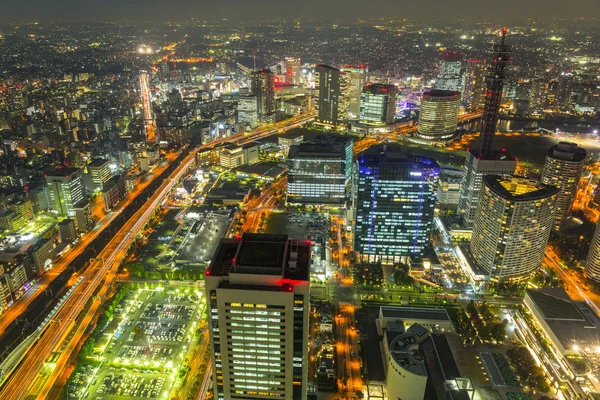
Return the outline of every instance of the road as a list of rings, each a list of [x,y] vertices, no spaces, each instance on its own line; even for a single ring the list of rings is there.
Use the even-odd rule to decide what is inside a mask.
[[[55,278],[61,274],[87,247],[91,243],[95,240],[102,231],[112,223],[113,219],[117,217],[119,213],[111,212],[98,221],[95,228],[80,238],[79,242],[70,249],[62,258],[57,261],[53,267],[36,282],[35,286],[16,301],[5,313],[0,316],[0,335],[2,335],[10,324],[24,313],[32,302],[42,293],[45,291]],[[162,173],[169,165],[163,165],[154,169],[153,179],[145,180],[137,185],[118,206],[119,209],[126,207],[152,182],[154,178]],[[98,208],[103,209],[102,199],[95,203],[94,209]],[[170,161],[174,160],[178,154],[170,153],[167,157]]]
[[[31,387],[39,388],[39,382],[35,381],[41,378],[44,382],[40,393],[31,393],[39,399],[45,398],[55,381],[60,375],[67,364],[68,356],[84,333],[101,303],[102,298],[112,283],[116,271],[121,261],[125,258],[130,245],[151,217],[155,209],[165,201],[171,190],[187,172],[194,163],[197,150],[213,147],[217,144],[227,141],[241,144],[306,123],[314,118],[314,114],[306,114],[255,131],[249,135],[236,135],[226,138],[219,139],[190,152],[181,163],[139,210],[127,221],[96,259],[82,274],[83,280],[61,308],[40,339],[34,344],[21,363],[14,371],[0,392],[0,399],[20,400],[28,395]],[[53,365],[43,368],[53,354],[59,354]],[[83,310],[83,318],[76,319]],[[91,301],[91,305],[84,311],[85,306]],[[44,372],[50,368],[49,374]]]
[[[282,178],[270,184],[258,197],[257,197],[248,201],[239,212],[239,216],[242,216],[243,211],[246,211],[246,220],[241,230],[240,235],[245,232],[256,232],[258,231],[264,212],[264,218],[268,218],[276,203],[278,193],[284,190],[287,184],[287,178]]]
[[[361,375],[360,364],[361,366],[358,344],[358,333],[355,327],[356,323],[354,313],[356,306],[346,303],[339,303],[339,313],[336,317],[335,332],[336,341],[335,343],[337,360],[336,361],[338,384],[341,393],[353,394],[357,391],[363,391],[364,387]],[[343,396],[343,398],[348,398],[348,396]]]

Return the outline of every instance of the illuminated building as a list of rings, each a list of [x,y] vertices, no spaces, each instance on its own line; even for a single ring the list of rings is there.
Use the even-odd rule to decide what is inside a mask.
[[[301,84],[301,63],[299,58],[291,57],[285,57],[285,83],[297,86]]]
[[[474,221],[480,196],[480,192],[483,184],[482,180],[485,175],[510,175],[514,174],[517,165],[517,161],[507,153],[502,151],[495,151],[488,159],[483,159],[477,156],[478,153],[474,150],[468,150],[466,156],[463,179],[460,186],[459,213],[463,219],[463,225],[466,227],[471,227]]]
[[[347,99],[346,101],[348,105],[347,118],[349,120],[358,120],[360,116],[360,108],[361,94],[367,80],[368,66],[362,65],[356,66],[344,66],[339,69],[347,77],[347,88],[341,95]]]
[[[461,91],[462,85],[462,56],[456,52],[446,52],[441,55],[438,66],[438,79],[436,80],[435,89],[451,91]]]
[[[556,208],[554,225],[554,229],[558,230],[569,214],[576,196],[579,183],[583,169],[584,161],[587,153],[586,150],[574,143],[566,142],[560,142],[548,149],[541,179],[542,183],[557,187],[560,191],[556,203]]]
[[[54,170],[46,175],[46,180],[50,197],[51,206],[51,210],[55,212],[58,216],[65,217],[71,217],[75,216],[75,205],[84,200],[85,193],[82,179],[79,170],[75,168],[62,167]]]
[[[486,80],[485,102],[478,149],[468,149],[465,161],[465,172],[461,186],[459,208],[459,213],[463,218],[463,226],[472,227],[479,200],[483,177],[488,174],[509,175],[514,173],[516,168],[516,159],[502,151],[494,150],[493,145],[504,84],[507,76],[511,48],[505,43],[507,30],[503,29],[500,43],[493,46],[493,53],[487,73]]]
[[[310,142],[306,142],[291,146],[288,155],[288,203],[296,203],[303,204],[307,203],[320,204],[345,205],[346,201],[349,196],[352,176],[352,168],[353,142],[352,138],[346,136],[322,135]]]
[[[87,189],[91,192],[102,191],[107,182],[112,178],[112,173],[110,167],[110,162],[111,161],[97,158],[94,159],[88,164],[84,167],[87,171],[87,175],[88,176],[84,177],[89,179],[89,184],[86,184]]]
[[[263,235],[246,233],[239,239],[223,239],[218,247],[205,275],[205,287],[209,310],[209,328],[212,356],[214,393],[216,399],[279,399],[302,400],[307,398],[309,330],[309,271],[311,260],[310,241],[298,241],[289,239],[287,235]]]
[[[149,79],[149,73],[145,71],[141,71],[139,76],[140,88],[140,94],[142,106],[143,115],[144,119],[144,124],[146,135],[146,140],[151,142],[156,141],[155,128],[156,124],[153,111],[151,99]]]
[[[468,111],[473,111],[482,110],[484,106],[485,92],[485,82],[487,63],[485,59],[475,58],[469,58],[466,63],[466,67],[462,99],[464,107]]]
[[[531,277],[541,266],[554,218],[555,205],[559,190],[555,187],[546,185],[531,179],[514,176],[487,175],[483,179],[484,184],[474,224],[470,250],[479,268],[485,271],[492,281],[520,281]]]
[[[340,90],[340,70],[326,65],[321,64],[316,66],[315,71],[315,88],[318,93],[318,99],[316,105],[316,120],[321,123],[334,126],[338,124],[340,117],[339,112]]]
[[[365,124],[376,125],[383,125],[393,123],[396,109],[396,96],[398,92],[397,87],[393,85],[377,84],[372,84],[364,88],[361,94],[360,107],[360,122]]]
[[[252,129],[256,127],[258,119],[257,96],[240,96],[238,100],[237,115],[237,123],[247,125]]]
[[[543,78],[533,80],[531,89],[530,98],[530,114],[543,114],[543,112],[547,102],[548,92],[548,80]]]
[[[95,224],[92,215],[91,207],[91,203],[87,200],[83,200],[74,206],[74,214],[78,232],[88,232],[94,228]]]
[[[403,257],[422,257],[428,247],[432,228],[436,195],[436,185],[439,173],[439,166],[434,160],[406,155],[398,144],[383,144],[371,147],[358,156],[358,177],[356,206],[355,248],[366,261],[398,262]]]
[[[456,91],[435,90],[424,92],[421,104],[417,132],[417,136],[423,139],[430,141],[442,142],[453,139],[457,134],[458,118],[461,98],[460,93]]]
[[[274,73],[266,68],[258,71],[253,71],[251,75],[251,90],[253,95],[256,96],[257,112],[259,119],[263,119],[271,114],[275,111],[274,88]]]
[[[586,276],[595,281],[598,282],[600,281],[600,223],[598,223],[595,230],[590,246],[585,266],[585,270]]]

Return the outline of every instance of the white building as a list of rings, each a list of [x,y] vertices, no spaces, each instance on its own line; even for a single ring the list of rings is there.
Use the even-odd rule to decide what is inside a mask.
[[[71,217],[75,216],[75,205],[83,200],[85,193],[82,179],[78,169],[63,167],[54,170],[46,175],[46,180],[51,203],[51,209],[60,216],[65,217]]]
[[[257,100],[256,96],[240,96],[238,100],[238,110],[237,108],[238,123],[247,125],[252,129],[257,126],[258,117],[257,104]]]
[[[310,243],[290,240],[287,235],[272,235],[244,234],[241,239],[225,239],[221,242],[205,275],[205,288],[210,307],[210,317],[209,328],[212,353],[214,394],[216,399],[271,399],[302,400],[307,398],[308,356]]]

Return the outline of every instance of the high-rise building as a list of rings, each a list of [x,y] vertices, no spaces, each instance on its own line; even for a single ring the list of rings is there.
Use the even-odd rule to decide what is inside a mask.
[[[61,217],[71,217],[75,216],[75,205],[84,200],[85,193],[83,183],[79,169],[65,167],[61,167],[49,172],[46,176],[46,180],[50,197],[51,209]]]
[[[548,98],[548,90],[549,88],[548,79],[540,78],[542,79],[535,79],[532,83],[530,95],[530,114],[543,114]]]
[[[347,65],[340,68],[340,70],[346,77],[346,84],[347,86],[346,90],[341,93],[342,97],[346,97],[348,106],[347,119],[350,120],[358,120],[360,116],[360,103],[362,91],[367,81],[368,67],[364,65],[352,66]]]
[[[306,142],[291,146],[289,151],[288,158],[289,169],[288,174],[288,194],[287,201],[291,203],[344,205],[349,197],[352,174],[353,141],[351,137],[335,135],[322,135],[310,142]]]
[[[465,164],[465,172],[461,186],[459,209],[459,213],[463,218],[463,225],[468,228],[472,226],[479,201],[483,175],[492,174],[514,174],[516,167],[516,159],[502,151],[493,150],[493,144],[504,83],[506,79],[508,66],[510,59],[510,46],[505,44],[507,30],[503,28],[500,43],[494,45],[492,59],[488,64],[489,66],[486,78],[485,103],[478,149],[468,149]]]
[[[371,147],[358,156],[358,177],[356,207],[355,250],[359,252],[363,260],[372,261],[394,262],[406,257],[422,257],[428,248],[433,221],[439,166],[434,160],[404,154],[399,144],[383,144]]]
[[[462,66],[462,55],[456,52],[445,52],[440,55],[440,58],[438,64],[438,77],[436,81],[435,88],[439,90],[458,91],[460,92],[462,88],[462,73],[463,75]]]
[[[307,398],[309,330],[309,274],[311,259],[310,241],[298,241],[289,239],[287,235],[263,235],[246,233],[239,239],[223,239],[218,247],[205,275],[205,288],[209,311],[209,327],[212,355],[214,393],[216,399],[274,399],[303,400]]]
[[[556,187],[545,185],[534,180],[515,176],[486,175],[483,179],[484,185],[474,225],[470,248],[473,257],[479,268],[485,271],[492,281],[522,281],[532,276],[541,266],[554,219],[555,203],[559,191]]]
[[[85,166],[90,179],[90,186],[88,189],[93,192],[96,191],[102,191],[105,185],[112,177],[112,172],[110,168],[110,161],[105,159],[95,158],[90,163]]]
[[[334,126],[338,124],[339,118],[340,84],[340,72],[338,69],[322,64],[316,66],[315,71],[315,88],[318,94],[318,100],[316,104],[317,114],[316,120],[321,123]]]
[[[272,114],[275,110],[274,89],[274,73],[268,69],[264,69],[257,71],[253,71],[251,75],[251,90],[253,95],[256,96],[257,112],[259,119],[261,119]]]
[[[250,96],[240,96],[238,100],[238,104],[237,113],[238,123],[247,125],[251,128],[255,128],[257,125],[258,118],[257,97],[252,95]]]
[[[600,221],[596,226],[596,227],[590,246],[586,261],[585,269],[585,273],[587,277],[597,282],[600,282]]]
[[[466,110],[471,112],[481,110],[484,108],[485,96],[485,81],[487,66],[486,59],[476,58],[469,58],[466,63],[466,67],[462,100],[464,106]]]
[[[456,91],[436,90],[432,90],[424,93],[422,98],[418,123],[417,136],[428,141],[441,142],[448,141],[456,137],[461,98],[460,93]]]
[[[475,217],[480,198],[480,193],[483,184],[482,180],[485,175],[511,175],[515,173],[517,164],[517,160],[504,151],[496,151],[487,159],[483,159],[477,156],[475,151],[468,150],[466,156],[463,179],[460,186],[459,213],[462,217],[464,227],[472,227]]]
[[[566,142],[560,142],[548,149],[541,179],[542,183],[557,187],[560,191],[556,203],[555,220],[553,226],[554,230],[559,230],[571,211],[574,199],[575,199],[584,164],[584,160],[587,154],[586,150],[574,143]]]
[[[300,85],[301,81],[301,62],[299,58],[293,57],[285,57],[285,83],[293,85]]]
[[[398,90],[396,86],[384,84],[373,84],[363,88],[360,101],[360,122],[366,124],[377,125],[393,124],[396,110],[396,97]]]

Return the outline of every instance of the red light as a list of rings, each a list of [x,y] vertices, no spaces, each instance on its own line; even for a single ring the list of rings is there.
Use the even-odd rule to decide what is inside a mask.
[[[310,244],[311,242],[310,238],[309,240],[308,238],[306,241],[307,244]]]
[[[205,272],[205,276],[209,276],[210,275],[210,271],[207,269]]]
[[[505,152],[507,150],[504,148],[503,147],[502,152]]]
[[[232,263],[235,263],[236,262],[236,258],[234,258],[236,257],[232,258]]]
[[[387,88],[383,88],[381,89],[382,93],[387,93],[388,91],[388,89]]]

